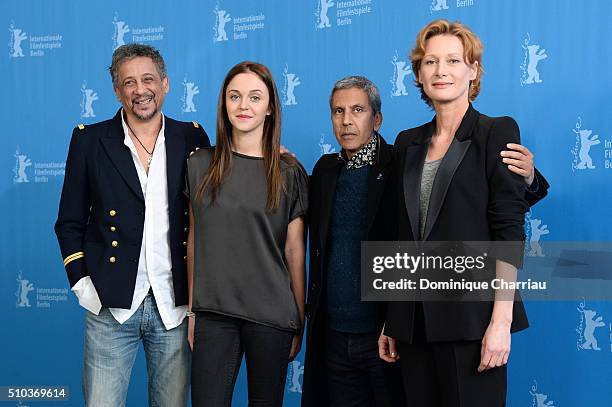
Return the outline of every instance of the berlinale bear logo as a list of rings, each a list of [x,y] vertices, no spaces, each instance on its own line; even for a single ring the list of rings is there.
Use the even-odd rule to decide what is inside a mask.
[[[18,289],[16,293],[17,300],[16,305],[18,308],[31,307],[31,305],[28,296],[30,292],[34,290],[33,284],[28,279],[24,279],[21,272],[19,272],[17,280],[18,285]]]
[[[187,113],[196,112],[197,110],[193,100],[194,96],[200,93],[198,86],[193,82],[188,82],[186,77],[183,81],[184,92],[181,100],[183,101],[182,112]]]
[[[227,41],[228,39],[227,34],[225,28],[226,24],[231,21],[231,17],[229,13],[225,10],[220,10],[218,4],[214,11],[216,18],[214,29],[214,35],[213,40],[214,42]]]
[[[576,122],[573,132],[576,134],[575,139],[575,147],[571,150],[574,157],[572,168],[574,170],[596,169],[590,154],[591,147],[600,144],[599,135],[594,135],[591,137],[593,131],[588,129],[582,129],[582,125],[583,125],[581,117],[578,117],[578,122]]]
[[[328,16],[328,10],[336,4],[331,0],[319,0],[317,10],[315,14],[317,18],[317,22],[316,29],[322,29],[331,27],[330,20]]]
[[[391,97],[395,97],[409,95],[405,84],[405,79],[412,71],[410,66],[406,60],[400,60],[399,56],[397,51],[396,51],[391,63],[394,67],[394,71],[392,79],[390,80],[392,85]]]
[[[27,155],[21,153],[18,146],[14,156],[15,156],[16,160],[15,167],[13,170],[14,174],[13,183],[26,183],[30,182],[26,172],[27,167],[32,165],[31,159],[27,157]]]
[[[589,350],[600,351],[601,349],[599,346],[598,341],[595,335],[596,329],[603,327],[607,324],[603,320],[603,316],[597,316],[597,311],[586,308],[586,301],[584,300],[579,305],[577,309],[580,314],[580,320],[576,331],[578,335],[578,339],[576,344],[578,350]]]
[[[113,41],[114,39],[114,50],[121,46],[125,44],[125,36],[130,30],[129,25],[125,21],[121,21],[117,15],[115,15],[113,20],[114,30]]]
[[[521,86],[542,83],[538,69],[538,65],[540,61],[548,57],[544,49],[540,49],[540,45],[534,44],[530,44],[531,40],[530,34],[528,32],[521,46],[525,50],[523,63],[520,67],[523,73],[523,74],[520,80]]]
[[[296,87],[301,85],[300,78],[294,73],[290,73],[287,65],[286,65],[283,72],[284,82],[284,86],[282,91],[283,99],[282,103],[284,107],[285,106],[298,105],[294,92]]]
[[[533,398],[533,407],[555,407],[553,401],[548,399],[549,396],[538,391],[538,386],[536,381],[534,379],[534,384],[531,389],[530,392]]]
[[[99,99],[97,94],[94,90],[87,87],[87,83],[83,82],[81,89],[82,96],[81,107],[81,118],[92,118],[96,116],[93,109],[93,102]]]
[[[11,35],[11,39],[9,43],[9,56],[12,58],[24,57],[22,46],[22,42],[28,38],[26,33],[21,29],[14,26],[14,24],[10,24],[9,31]]]

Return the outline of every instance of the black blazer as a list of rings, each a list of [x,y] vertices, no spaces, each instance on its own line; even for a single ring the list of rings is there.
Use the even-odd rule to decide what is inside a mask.
[[[325,351],[324,344],[327,327],[325,306],[326,286],[326,273],[327,239],[332,208],[335,197],[336,183],[344,162],[337,153],[323,155],[315,165],[309,184],[309,225],[310,263],[306,315],[307,321],[305,366],[303,382],[302,406],[322,406],[328,404],[325,371]],[[395,150],[379,135],[380,142],[376,154],[376,160],[368,173],[368,206],[367,210],[368,240],[394,240],[396,235],[396,187],[395,172],[393,171]],[[381,329],[384,321],[384,303],[379,310],[379,321]]]
[[[547,196],[548,190],[550,186],[548,182],[538,169],[534,167],[534,181],[531,186],[526,188],[525,193],[525,199],[530,207],[534,205]],[[406,130],[399,133],[394,142],[394,146],[400,149],[406,148],[414,143],[414,129]]]
[[[145,203],[137,173],[129,148],[125,145],[120,110],[112,119],[87,126],[79,125],[73,132],[66,163],[65,177],[55,229],[71,288],[83,277],[90,276],[104,308],[131,308],[143,232]],[[169,234],[175,302],[176,306],[187,304],[186,241],[188,221],[187,212],[187,200],[182,191],[184,186],[186,158],[197,147],[209,146],[208,136],[199,124],[181,122],[165,117],[165,136],[170,230]]]
[[[522,177],[510,172],[502,161],[499,154],[509,142],[520,143],[519,130],[514,120],[508,117],[491,118],[479,113],[470,105],[439,168],[432,189],[423,240],[436,241],[504,241],[521,242],[515,250],[497,257],[518,267],[522,265],[522,243],[524,239],[524,214],[528,209],[528,203],[525,198],[525,184]],[[436,126],[435,117],[431,122],[416,128],[401,132],[398,136],[401,175],[397,184],[399,201],[398,206],[398,225],[399,240],[412,241],[419,240],[419,194],[422,171],[430,140]],[[481,340],[490,321],[493,306],[493,302],[423,302],[423,309],[427,341]],[[411,302],[390,302],[387,307],[386,334],[406,342],[412,341],[415,303]],[[522,302],[515,302],[512,332],[524,329],[529,325]]]

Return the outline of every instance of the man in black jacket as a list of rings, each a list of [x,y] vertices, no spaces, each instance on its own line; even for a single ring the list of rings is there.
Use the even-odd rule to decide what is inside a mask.
[[[325,154],[316,164],[311,178],[309,194],[310,254],[307,343],[302,400],[302,406],[390,405],[384,362],[378,356],[377,342],[384,317],[384,309],[381,303],[361,302],[360,287],[360,245],[362,240],[386,240],[394,238],[393,223],[394,211],[393,150],[377,132],[382,122],[380,95],[375,85],[365,77],[346,77],[335,84],[330,97],[331,116],[335,135],[342,148],[341,154]]]
[[[163,58],[154,47],[137,44],[120,46],[114,53],[110,70],[115,92],[123,106],[112,119],[86,126],[80,124],[73,132],[66,165],[66,172],[55,229],[71,287],[82,306],[86,308],[83,389],[86,406],[124,406],[131,370],[141,339],[147,356],[150,405],[185,406],[189,381],[189,349],[186,320],[188,296],[186,267],[187,203],[183,191],[186,158],[196,147],[209,146],[208,137],[199,124],[179,122],[164,116],[161,111],[169,85]]]
[[[405,406],[399,369],[393,364],[387,364],[380,359],[377,342],[384,322],[384,303],[361,302],[360,267],[361,241],[386,241],[397,239],[396,198],[396,155],[394,147],[387,144],[378,132],[382,122],[380,94],[375,85],[365,77],[349,76],[336,82],[330,96],[331,117],[335,136],[343,150],[338,154],[327,154],[321,157],[314,167],[310,182],[309,199],[310,268],[308,285],[306,351],[303,383],[302,406]],[[529,151],[517,145],[516,150],[507,156],[514,166],[512,170],[523,175],[529,184],[533,179],[533,163]],[[546,181],[538,177],[535,201],[545,195]]]

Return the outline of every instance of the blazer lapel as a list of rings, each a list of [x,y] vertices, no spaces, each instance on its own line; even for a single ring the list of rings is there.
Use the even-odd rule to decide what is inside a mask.
[[[437,219],[446,196],[449,186],[456,171],[465,156],[471,143],[471,135],[475,126],[478,121],[479,114],[470,104],[455,135],[447,152],[441,162],[435,177],[429,202],[424,233],[423,240],[427,239]]]
[[[415,144],[407,146],[404,153],[403,184],[404,201],[410,223],[414,240],[419,240],[419,234],[420,189],[421,177],[425,159],[427,154],[429,137],[421,144]]]
[[[368,197],[367,220],[367,229],[369,233],[374,221],[387,180],[388,174],[387,167],[390,163],[391,159],[389,148],[382,136],[378,135],[379,142],[377,148],[376,156],[376,161],[370,169],[368,176]]]
[[[427,239],[436,221],[452,179],[456,170],[463,159],[471,143],[471,140],[460,141],[456,138],[454,138],[437,171],[432,188],[427,214],[423,240]]]
[[[173,203],[174,199],[177,194],[184,181],[182,168],[186,159],[184,151],[185,151],[185,141],[178,132],[172,120],[165,117],[165,139],[166,153],[168,201],[169,205]]]
[[[326,173],[321,180],[321,220],[319,232],[320,236],[321,248],[324,253],[326,250],[326,239],[328,234],[329,224],[334,198],[335,200],[335,195],[337,180],[341,167],[341,161],[336,160],[333,165],[326,169]],[[322,256],[321,258],[326,258]]]
[[[105,149],[110,160],[127,184],[140,199],[144,201],[144,198],[141,186],[131,153],[129,149],[124,143],[125,136],[122,125],[121,116],[121,109],[113,119],[113,123],[110,127],[106,137],[101,137],[101,142]]]

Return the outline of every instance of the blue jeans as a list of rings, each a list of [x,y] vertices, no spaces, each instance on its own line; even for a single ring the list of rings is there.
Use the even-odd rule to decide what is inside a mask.
[[[148,379],[149,406],[178,407],[186,405],[189,383],[190,361],[190,350],[187,338],[187,320],[177,327],[170,330],[166,330],[160,317],[154,297],[149,293],[134,315],[123,324],[117,322],[108,309],[103,309],[98,316],[89,312],[86,317],[85,330],[83,389],[86,405],[93,407],[121,407],[125,406],[131,371],[137,354],[139,343],[142,339],[146,356]]]

